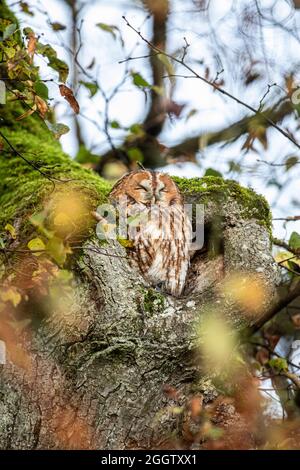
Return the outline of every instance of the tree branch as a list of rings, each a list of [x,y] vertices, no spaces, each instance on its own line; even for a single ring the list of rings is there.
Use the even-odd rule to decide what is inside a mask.
[[[253,325],[250,332],[254,333],[262,327],[269,321],[278,313],[285,308],[296,299],[300,296],[300,282],[298,282],[294,288],[289,291],[287,295],[280,297],[278,301],[266,312],[264,316],[257,320]]]
[[[130,28],[153,50],[165,56],[175,62],[181,65],[189,71],[192,75],[205,83],[211,87],[218,92],[234,101],[244,107],[251,111],[254,115],[262,118],[264,122],[265,122],[275,129],[291,142],[300,150],[300,144],[286,131],[279,126],[264,112],[260,111],[260,108],[257,109],[233,95],[215,83],[206,78],[202,76],[186,63],[184,59],[180,59],[169,54],[162,50],[158,47],[153,44],[143,36],[141,32],[139,31],[129,23],[124,15],[123,18],[129,28]]]

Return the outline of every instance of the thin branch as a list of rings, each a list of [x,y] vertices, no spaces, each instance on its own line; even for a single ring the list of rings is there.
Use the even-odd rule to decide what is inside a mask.
[[[116,258],[121,258],[128,259],[128,257],[126,256],[122,256],[105,252],[99,248],[95,247],[91,247],[85,246],[87,247],[79,246],[71,246],[71,249],[75,251],[84,250],[82,249],[90,251],[103,255]],[[29,254],[42,253],[48,253],[50,252],[46,249],[39,249],[35,250],[25,249],[17,249],[1,248],[0,246],[0,252],[7,253],[20,253],[24,254],[25,253]]]
[[[289,244],[284,241],[277,238],[273,238],[272,240],[273,244],[274,244],[280,247],[284,248],[296,256],[299,256],[300,254],[300,249],[293,249]],[[288,260],[285,260],[282,262],[286,261]]]
[[[275,167],[285,167],[288,165],[285,163],[275,163],[269,162],[265,160],[259,159],[255,160],[260,163],[263,163],[270,166]],[[295,164],[300,164],[300,162],[295,162]]]
[[[261,116],[268,124],[274,128],[295,145],[300,150],[300,145],[294,139],[290,134],[280,127],[260,110],[259,108],[257,109],[233,95],[221,87],[207,79],[199,74],[192,68],[181,59],[177,58],[166,52],[162,50],[158,47],[153,44],[143,36],[141,32],[131,25],[125,16],[121,17],[123,18],[129,28],[133,30],[141,39],[144,42],[153,50],[165,56],[186,68],[191,74],[211,87],[215,90],[239,104],[246,108],[255,114]]]
[[[285,296],[280,297],[264,315],[255,322],[253,324],[251,328],[251,332],[254,333],[262,327],[269,321],[278,313],[285,308],[296,299],[300,296],[300,280],[294,288],[289,291]]]
[[[278,221],[284,221],[288,222],[293,221],[298,221],[300,220],[300,216],[288,216],[290,217],[282,218],[273,218],[273,220]],[[276,239],[277,241],[279,240],[277,239]]]

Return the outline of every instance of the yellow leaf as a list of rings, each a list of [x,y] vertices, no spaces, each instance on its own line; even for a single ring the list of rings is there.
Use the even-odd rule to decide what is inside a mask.
[[[291,253],[287,251],[279,251],[274,257],[275,261],[280,264],[280,265],[285,267],[289,267],[288,262],[289,264],[289,260],[296,264],[300,266],[300,260],[299,260]]]
[[[125,248],[132,248],[134,246],[134,242],[132,240],[124,239],[123,239],[119,237],[118,240],[119,243]]]
[[[45,250],[46,248],[46,247],[43,241],[39,238],[35,238],[31,240],[30,240],[27,245],[30,250],[34,252],[36,251],[38,252],[34,254],[37,256],[38,256],[42,254],[41,250]]]
[[[14,288],[11,288],[0,292],[0,296],[3,302],[11,301],[15,308],[20,303],[22,298],[18,291]]]
[[[17,238],[16,231],[14,227],[10,224],[6,224],[5,229],[6,230],[10,233],[12,238],[15,239]]]

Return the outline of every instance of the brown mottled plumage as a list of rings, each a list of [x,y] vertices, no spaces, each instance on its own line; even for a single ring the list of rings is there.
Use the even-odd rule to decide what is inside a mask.
[[[125,207],[124,212],[129,219],[128,239],[132,242],[132,247],[128,251],[133,264],[139,268],[144,278],[153,286],[162,286],[163,290],[175,296],[181,295],[184,287],[189,264],[189,248],[191,240],[191,225],[184,209],[183,199],[177,186],[168,175],[158,172],[142,170],[129,173],[122,177],[113,188],[110,195],[110,200],[119,207]]]

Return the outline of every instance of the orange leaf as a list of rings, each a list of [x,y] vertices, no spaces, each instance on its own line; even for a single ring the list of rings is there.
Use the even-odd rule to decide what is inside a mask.
[[[59,87],[61,95],[62,96],[66,99],[72,108],[75,113],[78,114],[80,110],[79,104],[74,96],[73,92],[70,88],[65,85],[61,84]]]
[[[37,106],[39,112],[42,118],[44,118],[48,110],[48,108],[47,104],[42,98],[37,95],[35,97],[35,103]]]
[[[35,33],[30,33],[28,36],[29,40],[28,39],[28,44],[27,48],[29,57],[30,56],[32,62],[34,54],[36,49],[37,39],[34,34]]]
[[[37,106],[35,105],[31,108],[30,108],[24,113],[16,118],[16,121],[19,121],[29,116],[35,112],[37,108]]]

